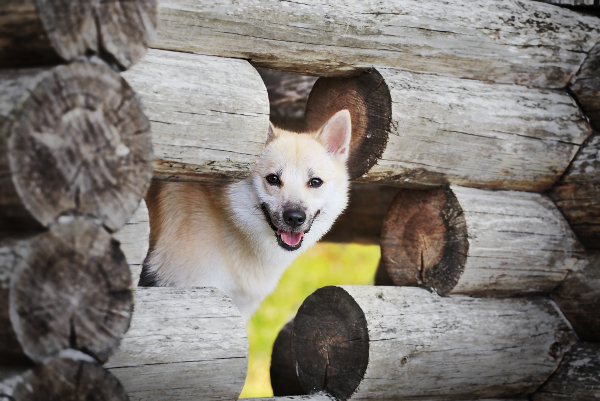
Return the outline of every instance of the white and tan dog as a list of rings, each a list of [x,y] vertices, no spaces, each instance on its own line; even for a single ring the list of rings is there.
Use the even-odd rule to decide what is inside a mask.
[[[274,290],[283,272],[303,251],[317,242],[330,228],[347,204],[349,182],[346,165],[351,135],[350,112],[343,110],[335,114],[317,133],[299,134],[270,127],[266,146],[256,167],[249,177],[239,182],[221,186],[211,186],[189,183],[154,181],[146,197],[150,218],[151,229],[150,252],[145,262],[140,282],[140,286],[168,286],[185,287],[208,286],[217,287],[231,298],[247,321],[265,297]]]

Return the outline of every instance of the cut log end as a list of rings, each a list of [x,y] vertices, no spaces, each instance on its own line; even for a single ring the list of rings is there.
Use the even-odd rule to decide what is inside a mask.
[[[92,356],[102,362],[106,361],[119,344],[129,325],[133,308],[133,300],[131,276],[125,258],[118,245],[104,229],[88,221],[76,220],[68,223],[55,225],[47,232],[35,237],[21,249],[16,266],[7,266],[2,270],[12,269],[8,310],[13,330],[24,353],[32,360],[39,363],[67,348],[79,350]]]
[[[352,123],[352,136],[348,164],[348,170],[351,180],[360,177],[371,169],[381,157],[386,147],[390,130],[392,113],[390,92],[383,78],[375,69],[358,77],[342,78],[321,78],[315,83],[308,100],[305,116],[305,126],[307,131],[316,131],[338,111],[345,109],[350,112]]]
[[[324,391],[339,399],[347,399],[356,391],[365,373],[369,358],[369,341],[366,318],[361,308],[352,297],[343,288],[330,286],[319,289],[306,299],[300,308],[294,320],[292,340],[293,354],[297,364],[298,377],[303,388],[309,393]]]
[[[404,190],[398,193],[390,207],[382,228],[382,267],[396,286],[420,286],[435,290],[438,294],[445,295],[451,291],[458,282],[465,266],[469,247],[465,217],[458,201],[449,187],[430,190]]]
[[[282,396],[305,395],[306,393],[303,389],[297,377],[295,362],[292,354],[291,339],[291,335],[293,327],[293,321],[289,321],[280,331],[274,343],[271,360],[270,373],[272,389],[275,396]]]
[[[123,401],[129,400],[123,387],[115,377],[96,363],[83,360],[74,360],[66,358],[56,358],[51,361],[23,373],[18,377],[10,378],[0,383],[0,401],[35,401],[43,399],[52,400]]]
[[[13,111],[15,122],[0,130],[0,143],[6,137],[7,144],[8,166],[1,166],[12,173],[12,185],[21,205],[3,205],[0,218],[21,207],[22,213],[45,227],[62,214],[74,213],[98,217],[110,231],[118,230],[133,214],[149,183],[152,172],[152,150],[149,121],[144,114],[141,104],[128,84],[116,73],[106,66],[95,64],[79,62],[38,72],[29,77],[20,72],[8,73],[3,79],[15,81],[16,91],[30,91],[27,100]],[[7,84],[4,89],[4,96],[14,95]]]

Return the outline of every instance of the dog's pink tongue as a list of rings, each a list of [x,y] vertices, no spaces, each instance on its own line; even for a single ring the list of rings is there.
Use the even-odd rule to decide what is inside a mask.
[[[285,244],[289,246],[296,246],[301,240],[305,233],[301,232],[295,232],[279,231],[278,233],[281,237]]]

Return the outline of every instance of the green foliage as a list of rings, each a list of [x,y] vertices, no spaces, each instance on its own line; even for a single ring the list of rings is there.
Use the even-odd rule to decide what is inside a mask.
[[[265,299],[250,321],[247,328],[250,350],[248,376],[240,398],[272,396],[269,371],[272,346],[280,330],[289,320],[293,318],[304,299],[317,289],[327,285],[342,284],[372,285],[380,254],[379,246],[350,245],[341,244],[319,243],[297,259],[282,277],[276,290]]]

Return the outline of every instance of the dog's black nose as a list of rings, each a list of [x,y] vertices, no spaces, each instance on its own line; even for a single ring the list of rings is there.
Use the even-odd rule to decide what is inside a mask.
[[[293,228],[295,228],[303,224],[306,218],[306,216],[304,212],[300,210],[287,210],[283,212],[283,218],[285,223],[289,226]]]

